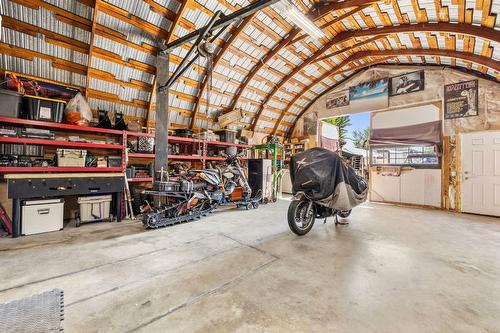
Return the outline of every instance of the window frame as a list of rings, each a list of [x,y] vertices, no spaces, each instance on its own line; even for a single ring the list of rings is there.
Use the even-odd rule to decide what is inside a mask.
[[[422,163],[395,163],[396,161],[391,164],[389,155],[389,163],[380,163],[374,160],[374,151],[387,149],[388,150],[393,149],[395,150],[403,148],[411,149],[413,147],[418,147],[423,149],[429,147],[433,147],[435,151],[435,147],[432,145],[399,145],[395,144],[391,145],[378,144],[376,145],[370,145],[369,150],[370,165],[376,167],[391,166],[410,167],[418,169],[440,169],[442,161],[441,157],[436,152],[431,156],[426,157],[435,157],[439,160],[436,164]],[[431,155],[422,153],[421,155]],[[411,154],[408,152],[407,156]],[[406,156],[405,160],[409,158]]]

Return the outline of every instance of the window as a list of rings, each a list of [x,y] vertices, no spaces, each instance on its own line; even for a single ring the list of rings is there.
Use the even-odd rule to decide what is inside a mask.
[[[411,166],[422,166],[439,167],[440,163],[438,156],[435,150],[434,146],[387,146],[372,146],[370,150],[372,165],[388,165]]]

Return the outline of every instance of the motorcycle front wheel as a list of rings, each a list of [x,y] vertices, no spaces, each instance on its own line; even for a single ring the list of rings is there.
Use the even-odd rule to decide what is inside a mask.
[[[350,210],[346,211],[341,211],[337,214],[342,218],[346,218],[349,217],[352,211],[353,210]]]
[[[310,206],[310,202],[301,200],[293,200],[290,204],[287,217],[289,226],[292,232],[300,236],[307,234],[313,226],[315,221],[315,211],[314,204]]]

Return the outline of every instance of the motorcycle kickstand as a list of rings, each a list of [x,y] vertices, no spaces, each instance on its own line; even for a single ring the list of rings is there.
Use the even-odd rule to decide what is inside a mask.
[[[339,222],[337,213],[335,216],[335,223],[336,227],[338,225],[347,225],[350,223],[346,222]]]
[[[327,221],[327,217],[325,217],[324,222],[325,225]]]

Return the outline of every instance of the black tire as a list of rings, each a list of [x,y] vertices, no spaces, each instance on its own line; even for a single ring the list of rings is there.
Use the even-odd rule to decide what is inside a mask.
[[[352,211],[353,210],[350,210],[346,211],[339,211],[338,214],[341,218],[345,218],[349,217]]]
[[[307,222],[306,220],[305,227],[303,222],[302,227],[298,226],[296,220],[296,215],[303,213],[298,210],[308,209],[306,208],[308,207],[303,205],[309,205],[309,201],[293,200],[290,205],[288,211],[287,217],[289,226],[292,232],[300,236],[302,236],[306,234],[310,231],[314,224],[315,220],[315,215],[316,215],[314,211],[311,215],[310,213],[310,217]],[[314,210],[314,205],[312,209]]]

